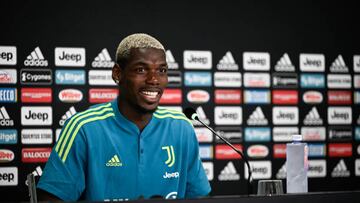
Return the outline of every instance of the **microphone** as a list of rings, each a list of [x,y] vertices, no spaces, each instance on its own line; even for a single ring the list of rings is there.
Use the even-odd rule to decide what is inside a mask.
[[[208,129],[220,139],[233,149],[233,150],[239,154],[246,164],[248,171],[247,188],[248,186],[248,195],[252,193],[252,174],[249,162],[248,161],[248,160],[242,152],[236,148],[228,141],[223,137],[216,132],[210,127],[202,121],[199,118],[199,117],[194,109],[190,107],[189,107],[184,110],[184,113],[188,119],[193,120],[195,120],[199,122]]]

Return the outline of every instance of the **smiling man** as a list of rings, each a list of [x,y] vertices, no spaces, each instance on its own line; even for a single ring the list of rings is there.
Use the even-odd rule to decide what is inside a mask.
[[[161,197],[168,199],[181,198],[194,198],[208,195],[210,191],[210,186],[200,160],[198,144],[192,124],[181,112],[158,107],[160,99],[168,82],[167,75],[167,66],[164,47],[158,40],[146,34],[133,34],[122,40],[117,50],[116,57],[116,63],[113,69],[113,79],[118,84],[120,91],[119,97],[114,101],[94,106],[83,112],[78,113],[67,120],[61,132],[59,140],[54,147],[38,185],[41,190],[40,200],[50,200],[59,199],[67,201],[75,201],[81,199],[96,201],[116,201],[142,198]]]

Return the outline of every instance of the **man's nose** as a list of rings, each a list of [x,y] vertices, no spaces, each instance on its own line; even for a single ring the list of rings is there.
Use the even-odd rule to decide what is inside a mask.
[[[159,78],[157,77],[159,77],[157,72],[153,71],[149,71],[147,75],[146,82],[150,84],[154,84],[158,85],[159,83]]]

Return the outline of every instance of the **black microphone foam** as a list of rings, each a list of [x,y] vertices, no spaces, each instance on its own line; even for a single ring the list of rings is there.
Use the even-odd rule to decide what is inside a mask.
[[[193,108],[189,107],[185,109],[184,112],[184,113],[188,119],[193,120],[192,116],[195,114],[197,114],[195,110]]]

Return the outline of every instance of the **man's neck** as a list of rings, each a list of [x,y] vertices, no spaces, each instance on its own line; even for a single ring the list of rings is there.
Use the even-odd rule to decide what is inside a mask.
[[[124,101],[120,99],[118,101],[118,107],[121,114],[126,118],[135,124],[139,128],[140,132],[143,130],[150,121],[152,117],[152,113],[148,112],[148,113],[141,112],[140,110]]]

